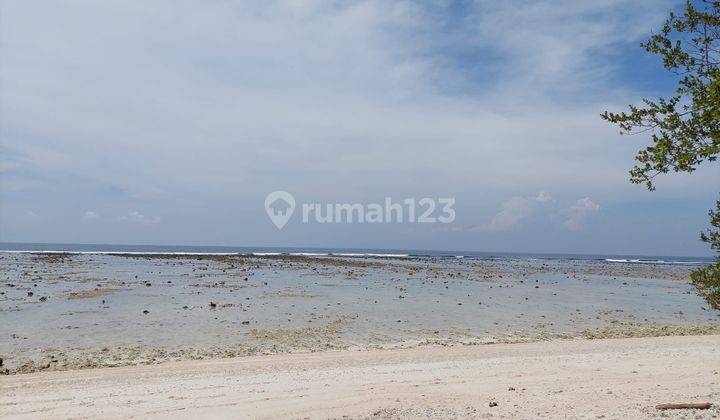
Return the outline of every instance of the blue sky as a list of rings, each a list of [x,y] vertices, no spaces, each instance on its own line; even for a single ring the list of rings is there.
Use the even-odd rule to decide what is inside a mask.
[[[674,82],[639,45],[678,2],[658,0],[405,2],[249,1],[0,1],[0,241],[398,248],[494,251],[710,255],[697,233],[707,225],[707,211],[717,198],[720,176],[718,167],[704,167],[692,175],[670,175],[658,180],[657,191],[650,193],[626,180],[635,152],[649,142],[646,136],[623,136],[598,117],[603,110],[623,110],[629,103],[666,93]],[[266,194],[276,190],[290,191],[299,202],[380,202],[385,197],[456,197],[457,220],[451,225],[327,225],[292,223],[280,232],[267,218],[263,205]]]

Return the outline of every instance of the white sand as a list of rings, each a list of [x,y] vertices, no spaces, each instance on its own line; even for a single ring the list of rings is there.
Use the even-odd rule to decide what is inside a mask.
[[[355,352],[349,351],[265,356],[232,359],[178,362],[157,365],[15,375],[0,378],[0,418],[40,418],[95,417],[251,418],[401,417],[417,417],[604,418],[636,418],[659,417],[664,414],[653,407],[659,402],[711,402],[717,405],[710,410],[683,410],[664,413],[668,415],[705,418],[720,415],[720,336],[696,336],[630,339],[554,341],[524,344],[440,347]],[[498,402],[496,407],[488,406],[491,401]]]

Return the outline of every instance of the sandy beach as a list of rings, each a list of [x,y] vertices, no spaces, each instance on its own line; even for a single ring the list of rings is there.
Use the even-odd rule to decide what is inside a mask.
[[[205,418],[464,418],[717,418],[720,399],[720,336],[674,337],[589,340],[559,340],[546,342],[465,346],[429,346],[407,349],[286,354],[215,360],[172,362],[160,365],[94,369],[6,376],[0,379],[0,410],[5,418],[84,418],[88,417]],[[712,402],[716,405],[709,410],[657,410],[654,405],[668,402]]]

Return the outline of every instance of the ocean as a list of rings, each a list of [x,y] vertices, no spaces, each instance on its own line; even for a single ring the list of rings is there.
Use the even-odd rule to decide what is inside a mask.
[[[458,344],[529,341],[573,337],[621,337],[710,333],[720,327],[720,311],[712,311],[687,280],[695,265],[705,263],[704,259],[657,256],[546,254],[526,254],[388,249],[352,249],[44,244],[4,244],[0,244],[0,266],[3,278],[0,293],[0,355],[11,372],[132,364],[159,361],[303,351],[410,346],[423,343]],[[277,254],[301,256],[291,259]]]
[[[149,245],[85,244],[39,243],[22,243],[0,242],[0,252],[62,252],[82,254],[105,254],[109,253],[126,254],[196,254],[221,255],[228,254],[251,255],[295,255],[318,256],[367,257],[423,257],[446,258],[491,259],[534,259],[602,261],[624,263],[691,264],[705,264],[714,262],[713,257],[598,254],[482,252],[476,251],[452,250],[383,249],[355,248],[274,247],[205,246]]]

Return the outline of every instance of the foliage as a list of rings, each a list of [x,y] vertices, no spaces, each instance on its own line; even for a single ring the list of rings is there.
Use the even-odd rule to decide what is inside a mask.
[[[715,162],[720,152],[720,0],[687,0],[681,14],[670,13],[660,32],[641,45],[649,52],[662,57],[664,67],[678,77],[678,83],[673,96],[654,100],[642,99],[643,106],[630,105],[628,111],[618,113],[606,112],[601,115],[603,119],[618,125],[623,134],[651,133],[652,144],[636,154],[637,165],[629,171],[631,183],[645,184],[649,190],[655,190],[653,180],[657,175],[670,172],[693,172],[702,162]],[[720,309],[720,255],[716,264],[695,271],[692,275],[693,283],[713,308]],[[711,229],[701,234],[701,239],[709,244],[713,250],[720,252],[720,200],[716,211],[710,211]]]
[[[720,309],[720,256],[717,263],[694,271],[691,275],[692,282],[707,301],[712,308]],[[701,239],[710,244],[711,248],[720,253],[720,199],[716,204],[716,209],[709,211],[712,227],[705,232],[701,233]]]

